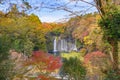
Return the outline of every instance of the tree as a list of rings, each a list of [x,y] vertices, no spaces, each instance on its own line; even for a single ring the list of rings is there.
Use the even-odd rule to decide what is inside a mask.
[[[1,34],[6,34],[11,37],[13,45],[13,49],[17,49],[18,51],[22,51],[22,53],[29,54],[27,53],[32,53],[30,52],[34,49],[33,48],[37,47],[39,49],[46,50],[45,42],[46,42],[45,36],[44,29],[42,26],[42,24],[38,17],[39,16],[37,16],[33,14],[32,14],[28,16],[27,14],[19,12],[16,8],[16,6],[14,5],[10,12],[4,14],[2,18],[0,18],[1,23],[0,26],[1,26],[0,28]],[[22,48],[27,48],[25,49]],[[26,50],[28,51],[25,51]]]
[[[9,58],[9,51],[12,45],[11,44],[11,40],[9,39],[10,37],[6,35],[0,35],[0,79],[2,80],[11,79],[11,78],[13,74],[12,70],[13,68],[13,63],[12,65],[11,60],[7,59]]]
[[[58,3],[54,3],[52,4],[49,0],[45,2],[41,1],[40,3],[42,4],[40,6],[36,6],[39,7],[36,9],[41,8],[48,8],[54,10],[63,10],[71,13],[71,15],[75,15],[77,16],[81,15],[81,14],[86,12],[91,7],[96,7],[97,10],[101,17],[100,25],[103,31],[104,35],[104,40],[110,44],[111,44],[113,49],[112,49],[113,51],[112,52],[114,60],[114,68],[117,69],[118,63],[118,48],[117,44],[118,46],[119,37],[119,33],[120,33],[119,29],[118,25],[119,27],[119,3],[120,1],[118,0],[94,0],[91,2],[90,2],[86,0],[70,0],[66,3],[64,4]],[[82,10],[77,11],[73,10],[74,9],[73,7],[74,7],[78,7],[80,10],[81,6],[77,3],[82,2],[89,4],[90,5],[92,6],[90,6],[86,9],[82,11]],[[27,5],[25,6],[29,6],[30,9],[30,6],[28,2],[24,0],[23,1],[23,3]],[[70,3],[74,3],[75,5],[71,8],[69,5]],[[57,2],[58,0],[54,0],[54,2]],[[7,0],[3,0],[0,2],[5,1]],[[60,1],[62,0],[59,0]],[[56,5],[57,4],[59,5]]]
[[[104,41],[105,39],[112,47],[113,48],[112,51],[114,62],[114,69],[117,69],[118,65],[118,49],[119,33],[119,21],[118,23],[119,19],[119,9],[118,5],[119,6],[118,2],[120,2],[120,1],[116,1],[116,0],[115,1],[111,0],[94,0],[94,3],[91,3],[85,0],[72,0],[71,2],[73,1],[78,2],[80,1],[88,4],[93,6],[97,8],[98,12],[99,13],[101,17],[100,26],[104,34],[103,33],[104,37]],[[66,6],[63,8],[61,9],[63,9],[67,11],[68,11],[69,7],[68,9],[68,6],[66,10]],[[70,10],[69,12],[73,13],[75,12]]]
[[[32,56],[24,63],[24,65],[30,67],[28,66],[32,66],[32,70],[33,69],[35,68],[34,72],[35,70],[36,72],[31,74],[35,75],[33,74],[37,73],[37,77],[35,78],[39,78],[43,80],[44,80],[45,77],[45,80],[49,80],[51,72],[53,72],[57,69],[59,69],[62,65],[61,58],[60,57],[56,57],[53,55],[46,53],[45,53],[42,51],[34,51]]]
[[[105,54],[99,51],[95,51],[95,52],[90,53],[86,55],[85,54],[84,61],[87,71],[87,78],[89,79],[93,79],[100,80],[98,79],[104,80],[105,76],[106,73],[110,70],[112,66],[111,67],[111,62],[108,56]]]
[[[100,24],[100,26],[102,29],[104,33],[104,39],[108,41],[108,43],[110,43],[112,47],[112,51],[114,62],[114,68],[115,70],[118,69],[118,44],[119,38],[120,34],[119,36],[120,32],[119,34],[120,30],[119,32],[120,28],[119,29],[120,22],[119,24],[118,20],[119,22],[120,12],[117,6],[120,6],[115,2],[117,1],[108,0],[104,1],[100,0],[94,0],[96,4],[96,5],[98,8],[99,13],[100,13],[102,18],[99,24]]]

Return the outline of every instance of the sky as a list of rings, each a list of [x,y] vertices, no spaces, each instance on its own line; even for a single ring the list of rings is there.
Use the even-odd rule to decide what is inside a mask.
[[[27,10],[28,15],[29,14],[35,13],[33,14],[35,14],[40,18],[41,22],[58,22],[67,20],[71,17],[75,16],[77,13],[77,15],[89,13],[97,11],[95,7],[86,3],[79,1],[77,2],[73,0],[26,0],[24,1],[28,1],[32,8],[33,9]],[[0,5],[0,10],[5,11],[11,6],[7,5],[9,4],[9,2],[5,2],[5,4],[4,5]],[[18,5],[19,8],[20,6],[19,10],[23,9],[21,7],[22,3],[21,0],[7,0],[10,1],[12,3],[17,3]],[[93,4],[93,0],[83,0],[89,2]],[[71,14],[71,12],[70,11],[76,12],[75,13],[75,15]],[[64,8],[68,10],[68,11],[63,10]],[[82,11],[80,12],[78,14],[78,11]],[[53,9],[48,9],[51,8]]]

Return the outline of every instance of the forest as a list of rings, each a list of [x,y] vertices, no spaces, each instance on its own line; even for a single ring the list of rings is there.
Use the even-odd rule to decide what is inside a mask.
[[[77,14],[73,11],[69,11],[66,7],[70,6],[62,6],[62,9],[75,15],[71,17],[66,21],[54,22],[42,22],[40,17],[34,13],[30,14],[24,11],[32,8],[30,4],[25,0],[21,0],[26,8],[25,10],[20,10],[18,7],[18,3],[12,5],[7,12],[0,10],[0,80],[120,80],[120,4],[119,6],[120,1],[118,0],[112,1],[114,0],[93,0],[96,8],[99,11],[82,14]],[[73,1],[77,2],[75,4],[80,1],[87,3],[87,5],[95,6],[86,0],[73,0]],[[3,5],[8,1],[6,0],[0,0],[0,4]],[[50,6],[46,8],[53,9],[57,9]],[[72,2],[72,0],[68,0],[68,1]]]

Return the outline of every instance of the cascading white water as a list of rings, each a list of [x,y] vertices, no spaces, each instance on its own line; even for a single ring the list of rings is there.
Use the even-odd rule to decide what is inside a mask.
[[[59,40],[62,42],[60,42],[61,44],[61,49],[59,50],[63,51],[66,51],[66,53],[68,49],[67,48],[67,41],[64,39]]]
[[[54,55],[56,55],[57,49],[57,37],[55,37],[53,44],[54,48],[53,49]]]
[[[66,52],[77,51],[76,43],[74,42],[69,42],[65,39],[58,38],[57,40],[57,37],[55,37],[53,43],[53,49],[54,55],[57,55],[58,52]]]
[[[64,38],[64,51],[67,52],[68,51],[68,47],[67,43],[68,43]]]
[[[61,38],[60,42],[61,40],[61,49],[59,50],[63,51],[64,49],[63,40]]]
[[[54,45],[54,50],[52,51],[56,52],[57,50],[57,41],[56,37],[55,37],[53,45]]]
[[[76,43],[77,45],[77,41],[75,39],[74,50],[77,51],[78,51],[77,47]]]
[[[73,51],[77,51],[77,49],[76,44],[73,44]]]

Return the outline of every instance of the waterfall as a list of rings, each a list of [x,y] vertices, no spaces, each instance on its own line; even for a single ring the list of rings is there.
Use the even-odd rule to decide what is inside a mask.
[[[76,40],[74,41],[73,50],[76,51],[77,51]]]
[[[62,38],[61,40],[61,51],[65,50],[64,49],[64,44]]]
[[[67,42],[65,39],[61,39],[61,51],[63,51],[67,52],[68,51],[67,47],[68,49]]]
[[[58,52],[66,52],[77,51],[76,42],[71,40],[72,41],[68,41],[65,39],[58,38],[57,40],[57,37],[55,37],[53,43],[53,52],[55,56],[56,54],[57,56]]]
[[[55,37],[53,44],[54,48],[53,49],[54,55],[56,55],[57,49],[57,37]]]
[[[73,46],[73,50],[76,51],[77,51],[77,48],[75,43]]]
[[[68,47],[67,43],[68,43],[64,38],[64,51],[67,52],[68,51]]]

